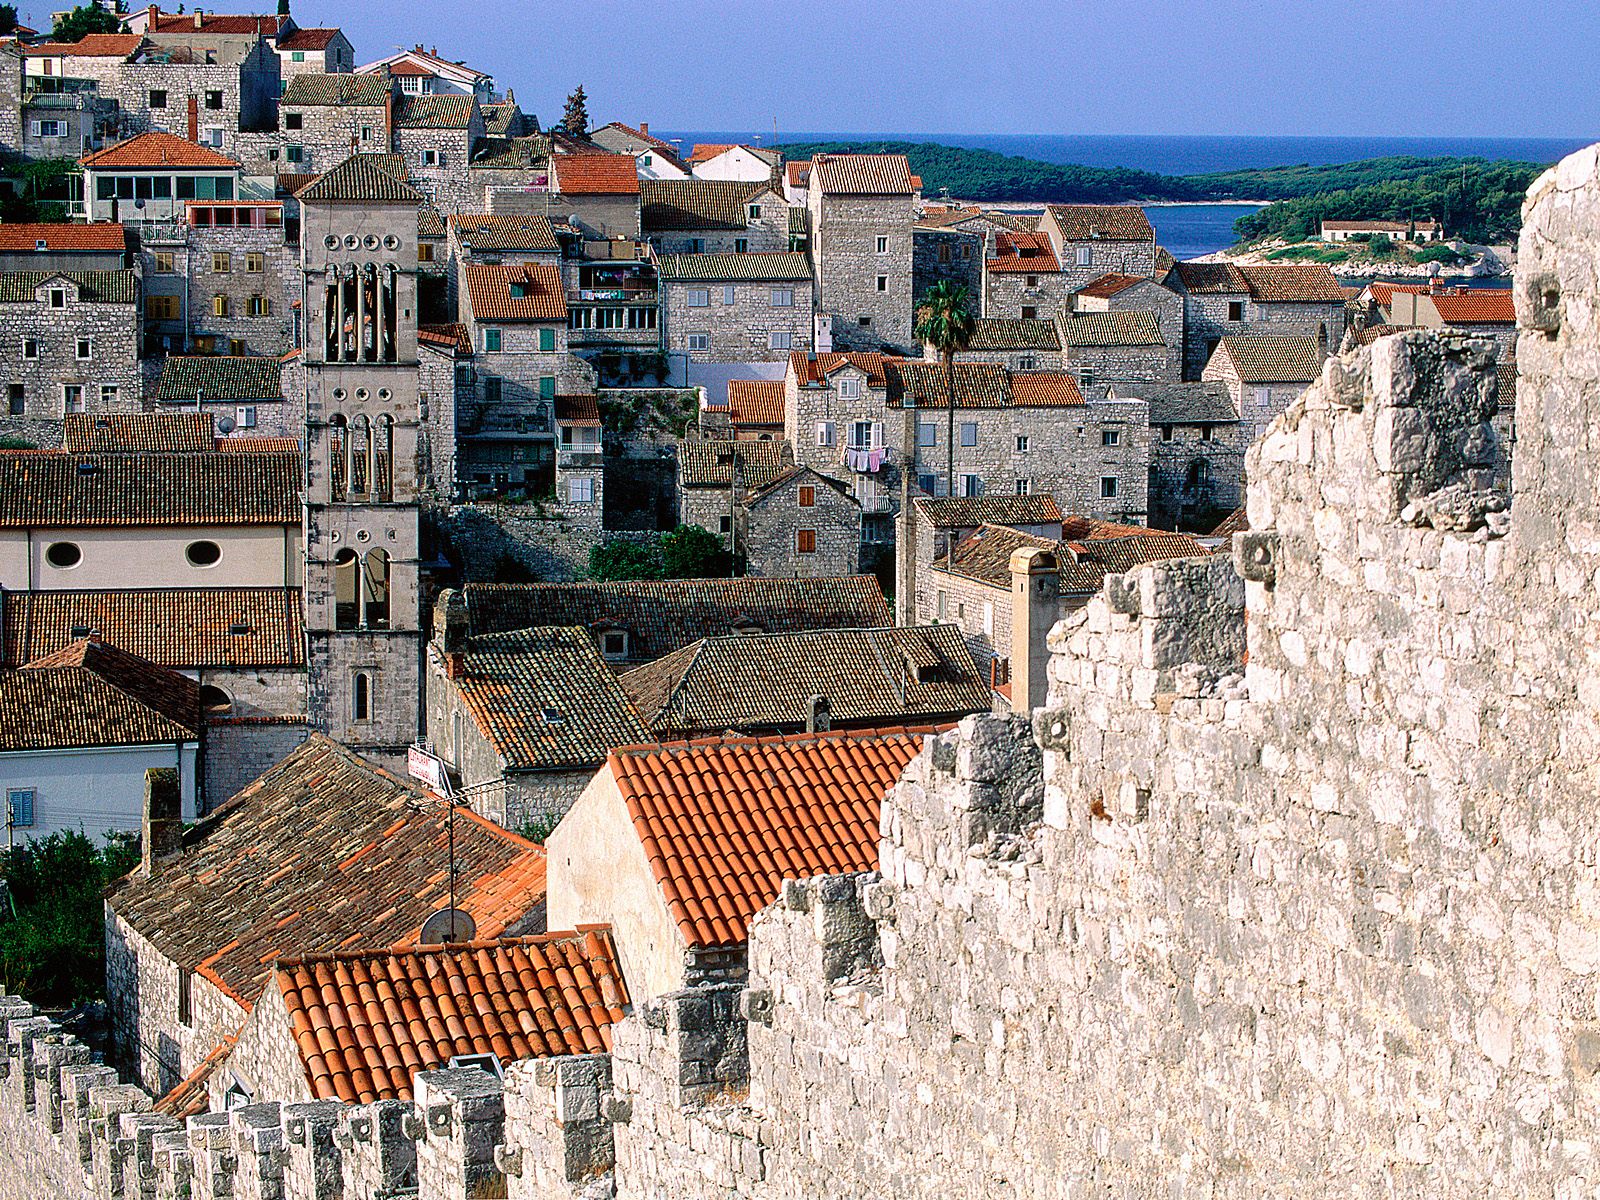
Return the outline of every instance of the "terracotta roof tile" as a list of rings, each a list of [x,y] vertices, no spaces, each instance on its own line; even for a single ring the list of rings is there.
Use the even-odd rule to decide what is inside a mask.
[[[214,418],[210,412],[158,412],[133,414],[67,414],[63,419],[63,450],[76,454],[105,453],[204,452],[212,450],[215,444]]]
[[[793,251],[766,251],[746,253],[680,254],[661,255],[658,261],[659,277],[663,280],[716,281],[729,280],[776,281],[809,281],[811,277],[810,261],[805,253]]]
[[[214,150],[166,132],[153,131],[141,134],[85,156],[79,160],[80,164],[93,170],[107,170],[131,168],[172,166],[190,168],[237,169],[240,163]]]
[[[733,478],[734,467],[737,460],[740,480],[745,489],[759,489],[772,480],[785,466],[784,443],[777,441],[750,441],[706,440],[697,442],[685,442],[679,446],[679,479],[681,486],[688,488],[701,487],[728,488]]]
[[[1070,242],[1100,240],[1151,242],[1154,237],[1154,231],[1143,208],[1130,205],[1085,205],[1047,204],[1047,213],[1059,229],[1064,240]]]
[[[281,960],[274,967],[275,982],[284,999],[293,1033],[314,1098],[358,1103],[411,1098],[414,1073],[446,1067],[454,1056],[494,1054],[502,1064],[539,1057],[610,1052],[612,1023],[626,1015],[628,1002],[609,928],[589,927],[572,932],[396,950],[347,952]]]
[[[911,195],[915,189],[906,156],[894,154],[844,154],[815,156],[812,164],[814,181],[823,194]]]
[[[112,454],[0,453],[0,527],[104,527],[226,525],[288,525],[300,523],[300,464],[298,455],[230,455],[178,453]]]
[[[550,160],[557,192],[571,195],[586,194],[609,195],[639,195],[640,187],[636,163],[632,155],[607,154],[553,155]]]
[[[1221,521],[1211,532],[1209,536],[1220,538],[1230,538],[1235,533],[1249,530],[1249,521],[1245,507],[1241,505]]]
[[[457,214],[450,215],[449,224],[457,240],[475,251],[495,252],[500,251],[559,253],[561,248],[548,217],[543,214]]]
[[[39,243],[44,242],[43,253],[77,252],[124,253],[127,247],[124,227],[118,223],[105,222],[90,224],[13,222],[0,224],[0,251],[15,253],[41,252]]]
[[[1261,265],[1238,267],[1253,299],[1262,302],[1342,304],[1345,300],[1344,289],[1325,265]]]
[[[776,898],[783,879],[874,870],[878,866],[879,812],[883,796],[923,746],[923,733],[906,730],[872,730],[686,743],[615,751],[607,762],[644,851],[686,945],[693,947],[733,946],[745,942],[752,916]]]
[[[297,438],[286,436],[266,436],[245,434],[215,439],[214,448],[217,452],[232,453],[259,453],[263,454],[294,453],[299,454],[300,444]]]
[[[209,1108],[209,1082],[215,1073],[227,1060],[238,1040],[237,1035],[228,1035],[200,1062],[192,1072],[152,1105],[152,1111],[181,1119],[206,1113]]]
[[[279,401],[283,400],[280,365],[275,358],[239,356],[189,356],[171,355],[165,360],[158,387],[158,399],[164,403],[195,403],[197,394],[206,400],[225,400],[247,402]]]
[[[436,325],[420,324],[418,328],[418,341],[422,344],[448,349],[457,354],[470,355],[472,350],[469,332],[465,324],[456,322]]]
[[[794,351],[790,358],[790,373],[798,378],[802,386],[819,384],[836,370],[847,365],[857,368],[866,374],[869,387],[882,388],[887,386],[886,365],[902,360],[874,352],[836,352],[813,355],[802,351]]]
[[[986,269],[992,273],[1022,273],[1026,274],[1059,272],[1060,264],[1047,236],[1043,233],[1031,231],[1000,232],[996,235],[994,255],[987,260]]]
[[[1462,289],[1453,294],[1440,293],[1428,296],[1441,319],[1450,324],[1515,324],[1516,318],[1511,289]]]
[[[565,322],[568,315],[560,268],[553,263],[523,263],[506,264],[467,263],[461,267],[474,318],[477,322],[554,321]]]
[[[731,380],[728,385],[728,407],[730,422],[734,427],[783,427],[785,412],[785,388],[783,380]]]
[[[1120,573],[1144,563],[1173,558],[1204,556],[1208,552],[1193,536],[1097,521],[1089,518],[1075,518],[1063,524],[1063,540],[1057,541],[996,524],[984,524],[932,566],[935,570],[965,577],[998,589],[1010,591],[1010,559],[1015,550],[1033,547],[1048,550],[1058,555],[1061,591],[1076,593],[1097,591],[1107,574]]]
[[[142,34],[95,33],[86,35],[77,42],[66,43],[48,42],[22,47],[24,57],[111,57],[125,59],[133,55],[144,41]]]
[[[975,320],[973,332],[966,348],[975,351],[1043,350],[1060,351],[1060,340],[1053,321],[1039,318],[1013,318],[983,317]]]
[[[192,679],[106,644],[84,638],[15,670],[0,671],[0,751],[32,751],[68,748],[167,744],[198,739],[201,726],[200,686]]]
[[[365,946],[401,948],[415,944],[425,919],[449,903],[450,849],[446,804],[412,782],[390,775],[317,733],[185,836],[182,853],[150,877],[134,872],[110,886],[107,905],[182,969],[200,971],[247,1009],[261,993],[275,958],[338,951],[355,939]],[[545,886],[545,855],[539,847],[461,808],[455,808],[456,907],[472,918],[479,938],[497,938],[542,903]]]
[[[1075,294],[1095,298],[1109,299],[1138,284],[1147,281],[1145,277],[1118,273],[1107,273],[1077,289]]]
[[[341,32],[338,28],[298,28],[291,33],[275,40],[275,46],[279,51],[288,51],[325,50]]]
[[[381,76],[346,73],[303,73],[290,77],[279,102],[284,107],[347,106],[382,108],[391,92],[391,84]]]
[[[886,364],[889,407],[905,407],[908,397],[914,408],[944,408],[948,406],[950,391],[945,367],[940,363],[905,361]],[[995,363],[953,363],[955,404],[957,408],[996,408],[1010,406],[1013,400],[1009,372]]]
[[[304,628],[299,588],[216,588],[9,592],[0,594],[0,631],[4,665],[15,666],[59,650],[88,636],[172,669],[304,667],[305,661]]]
[[[275,15],[254,15],[202,13],[191,14],[163,14],[150,26],[150,32],[165,34],[189,34],[193,33],[274,36],[280,26],[281,18]],[[201,24],[195,24],[198,17]]]
[[[1063,344],[1068,347],[1119,346],[1164,346],[1155,313],[1148,310],[1125,310],[1106,312],[1075,312],[1063,314],[1059,327]]]
[[[1226,335],[1221,340],[1218,352],[1226,355],[1231,361],[1241,381],[1248,384],[1291,383],[1308,383],[1319,376],[1323,356],[1316,339],[1308,336],[1258,335]]]
[[[314,203],[375,203],[420,204],[426,199],[420,192],[378,160],[386,156],[357,154],[345,160],[296,193],[298,200]]]
[[[1192,294],[1248,294],[1249,286],[1240,268],[1232,263],[1222,262],[1200,262],[1182,261],[1177,263],[1174,269],[1184,290]]]
[[[640,181],[641,221],[645,232],[680,230],[745,230],[748,225],[746,206],[751,197],[770,190],[772,185],[766,181],[706,180],[705,179],[646,179]]]
[[[598,397],[593,394],[559,394],[555,397],[554,414],[556,422],[568,425],[590,427],[599,427],[601,423],[598,405]]]
[[[1076,407],[1086,403],[1074,376],[1064,372],[1013,372],[1009,378],[1015,407]]]

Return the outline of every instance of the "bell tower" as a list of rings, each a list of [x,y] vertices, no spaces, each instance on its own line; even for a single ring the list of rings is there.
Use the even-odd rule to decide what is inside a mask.
[[[379,168],[372,159],[356,155],[300,191],[307,473],[304,504],[305,610],[308,645],[308,711],[313,728],[381,761],[401,754],[418,735],[423,641],[419,588],[420,529],[417,466],[420,421],[417,346],[417,211],[424,198],[411,185]]]

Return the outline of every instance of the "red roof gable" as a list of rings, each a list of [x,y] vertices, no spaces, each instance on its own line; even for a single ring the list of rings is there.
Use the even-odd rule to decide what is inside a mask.
[[[550,160],[554,173],[558,192],[564,194],[637,195],[640,191],[636,160],[630,155],[608,154],[586,154],[582,155],[554,155]]]
[[[1512,293],[1509,289],[1462,289],[1452,294],[1440,293],[1429,297],[1443,321],[1453,324],[1514,324],[1516,319]]]
[[[44,249],[50,251],[88,251],[121,253],[127,248],[123,225],[116,223],[78,224],[68,223],[18,223],[0,224],[0,251],[11,252],[38,251],[40,242],[45,243]]]
[[[114,169],[174,166],[200,168],[237,169],[240,163],[216,151],[166,132],[152,131],[137,136],[83,157],[79,161],[81,165],[95,169]]]
[[[1060,266],[1047,234],[1032,231],[997,232],[994,256],[987,261],[987,269],[992,273],[1044,273],[1060,271]]]

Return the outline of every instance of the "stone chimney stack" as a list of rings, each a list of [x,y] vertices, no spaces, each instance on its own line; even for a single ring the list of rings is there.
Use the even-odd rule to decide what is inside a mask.
[[[464,671],[464,659],[469,630],[469,617],[464,593],[455,589],[445,589],[440,595],[435,606],[435,636],[444,659],[447,678],[457,679]]]
[[[641,122],[639,127],[642,134],[648,136],[649,134],[649,127],[647,122]]]
[[[198,31],[203,28],[203,11],[198,7],[194,10],[193,17],[194,29]]]
[[[141,866],[146,875],[151,874],[162,860],[169,858],[180,850],[182,838],[182,806],[179,774],[176,768],[153,768],[146,770],[141,843]]]
[[[187,137],[190,142],[198,142],[198,95],[190,94],[187,99]]]
[[[808,698],[806,706],[806,733],[828,732],[831,728],[831,706],[827,697],[820,694],[814,694]]]
[[[1059,562],[1055,552],[1037,547],[1016,550],[1009,559],[1012,582],[1012,615],[1010,673],[1013,712],[1024,716],[1045,703],[1048,689],[1047,667],[1049,658],[1046,637],[1059,615]]]

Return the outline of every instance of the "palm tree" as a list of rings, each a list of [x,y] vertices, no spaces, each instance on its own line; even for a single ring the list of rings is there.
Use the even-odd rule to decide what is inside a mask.
[[[916,310],[915,337],[936,351],[944,368],[947,390],[947,495],[955,496],[954,475],[955,394],[953,364],[954,354],[967,348],[975,329],[975,317],[970,307],[970,296],[967,286],[941,281],[926,292]],[[907,454],[914,457],[915,447],[910,447]]]

